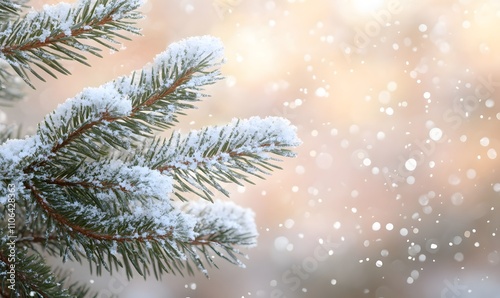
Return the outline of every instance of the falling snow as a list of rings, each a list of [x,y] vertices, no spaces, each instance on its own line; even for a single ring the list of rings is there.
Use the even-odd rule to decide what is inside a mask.
[[[498,297],[500,273],[500,200],[499,149],[500,44],[494,32],[500,25],[500,4],[496,1],[436,1],[432,3],[405,0],[347,1],[266,0],[261,2],[217,0],[205,3],[183,0],[170,7],[151,1],[145,8],[151,12],[160,11],[164,13],[147,17],[152,26],[145,29],[145,48],[153,48],[164,41],[165,30],[188,36],[200,31],[215,34],[226,46],[225,82],[212,93],[214,102],[193,121],[197,123],[216,112],[226,122],[236,115],[259,114],[287,118],[295,126],[303,143],[297,158],[279,165],[285,169],[276,180],[260,186],[235,188],[235,196],[253,206],[254,214],[238,208],[231,223],[259,236],[259,246],[250,251],[246,270],[225,272],[223,267],[213,279],[193,278],[183,282],[169,281],[155,297],[162,297],[165,291],[175,297],[258,297]],[[101,95],[103,107],[119,116],[129,112],[126,99],[109,90]],[[249,122],[244,124],[258,140],[270,132]],[[20,155],[32,153],[19,143],[4,144]],[[206,47],[202,45],[186,54],[203,59]],[[179,163],[186,166],[203,158],[194,156]],[[6,158],[15,171],[16,157],[10,153]],[[64,105],[57,117],[64,123]],[[254,217],[257,226],[249,225],[247,219]],[[128,66],[138,58],[131,54]],[[123,187],[133,187],[129,181],[123,181]],[[48,34],[41,30],[39,40]],[[223,53],[215,52],[219,62]],[[26,139],[18,142],[30,143],[35,140]],[[218,44],[219,39],[205,40]],[[164,55],[156,58],[168,62]],[[196,206],[198,213],[205,206]]]

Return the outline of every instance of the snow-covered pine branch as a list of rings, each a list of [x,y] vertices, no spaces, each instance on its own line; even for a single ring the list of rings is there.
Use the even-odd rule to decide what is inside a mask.
[[[86,57],[79,52],[89,53],[99,57],[100,48],[82,41],[89,40],[112,50],[118,50],[111,44],[117,44],[116,38],[129,39],[118,31],[123,30],[139,35],[139,30],[130,23],[142,16],[136,9],[143,4],[143,0],[81,0],[74,5],[63,3],[52,5],[45,5],[42,11],[30,11],[25,16],[14,21],[5,23],[0,32],[0,60],[6,61],[25,82],[31,86],[28,72],[44,82],[44,78],[39,72],[40,70],[54,77],[56,72],[64,74],[70,73],[59,61],[63,60],[74,60],[86,65]],[[4,4],[4,13],[11,12],[15,8],[19,9],[17,4]],[[1,70],[0,79],[7,75],[5,70]]]
[[[46,264],[42,256],[38,254],[29,254],[28,251],[20,250],[17,257],[16,270],[22,273],[29,273],[16,275],[16,281],[19,285],[20,289],[17,291],[8,292],[7,284],[4,281],[0,293],[0,297],[39,297],[62,298],[88,297],[91,289],[86,285],[80,285],[77,283],[67,284],[67,280],[71,274],[58,269],[54,270]],[[0,255],[0,263],[9,263],[8,259],[4,259],[4,255]],[[37,288],[37,292],[32,290]],[[4,251],[4,247],[0,248]]]
[[[66,148],[71,146],[88,147],[82,153],[93,159],[98,158],[93,153],[98,151],[98,147],[105,144],[116,149],[129,149],[132,141],[144,136],[153,136],[154,130],[171,127],[183,109],[193,108],[192,103],[198,101],[203,95],[200,91],[204,85],[211,84],[220,79],[220,73],[217,67],[223,62],[223,48],[220,40],[207,36],[184,40],[173,44],[164,52],[156,57],[153,63],[127,77],[121,77],[96,88],[88,88],[73,98],[68,100],[45,118],[39,127],[38,133],[45,144],[52,144],[51,152],[75,152]]]
[[[227,125],[207,127],[198,131],[192,131],[184,136],[177,132],[173,133],[167,141],[158,139],[145,143],[143,154],[131,156],[135,163],[156,169],[168,175],[172,175],[176,183],[175,190],[175,195],[181,199],[184,199],[183,193],[194,193],[208,200],[212,200],[213,193],[208,186],[212,187],[228,196],[229,194],[220,183],[235,183],[241,186],[243,181],[253,183],[248,179],[248,175],[264,178],[260,174],[268,174],[272,169],[280,168],[271,162],[279,161],[270,154],[292,158],[295,154],[288,149],[299,145],[300,141],[297,137],[295,130],[288,120],[278,117],[269,117],[262,119],[258,117],[252,117],[248,119],[234,119]]]
[[[257,232],[253,212],[229,202],[213,200],[212,187],[228,196],[222,184],[251,182],[248,176],[261,177],[277,167],[278,156],[288,157],[295,156],[290,148],[301,144],[290,121],[278,117],[235,119],[226,125],[208,127],[183,135],[174,131],[168,139],[154,137],[155,130],[170,128],[175,124],[178,115],[205,96],[202,88],[221,79],[219,67],[223,62],[223,47],[221,41],[214,37],[203,36],[186,39],[173,44],[143,69],[95,88],[88,88],[59,106],[40,123],[35,135],[19,140],[8,140],[0,146],[0,201],[3,211],[0,215],[4,220],[9,187],[17,190],[19,208],[15,210],[18,221],[16,245],[38,251],[40,245],[51,255],[62,256],[64,260],[88,261],[90,268],[100,274],[103,269],[110,271],[123,267],[128,277],[132,277],[134,271],[145,276],[152,274],[159,278],[163,273],[193,273],[196,268],[206,274],[206,266],[215,264],[210,255],[215,254],[237,265],[242,265],[238,258],[242,254],[236,246],[253,246],[256,242]],[[183,194],[188,192],[198,195],[199,200],[187,201]],[[0,246],[5,247],[9,237],[2,237]]]

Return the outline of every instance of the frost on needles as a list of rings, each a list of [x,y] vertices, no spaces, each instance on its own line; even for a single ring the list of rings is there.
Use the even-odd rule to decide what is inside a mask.
[[[225,184],[251,182],[252,177],[262,178],[276,168],[280,157],[294,157],[291,148],[300,144],[295,128],[285,119],[279,117],[236,119],[225,125],[207,127],[187,134],[174,131],[166,138],[156,136],[156,132],[172,128],[180,115],[204,97],[203,87],[221,80],[219,67],[224,61],[223,45],[219,39],[209,36],[186,39],[171,45],[150,64],[128,76],[120,77],[97,88],[88,88],[59,106],[43,119],[34,135],[21,139],[10,139],[0,145],[0,194],[2,229],[7,232],[7,218],[12,211],[16,220],[15,234],[2,233],[0,263],[2,270],[2,295],[15,297],[11,293],[32,293],[54,297],[80,296],[85,291],[75,286],[64,288],[59,277],[43,261],[43,253],[61,257],[65,260],[87,261],[96,273],[121,269],[131,278],[135,272],[145,277],[153,273],[158,279],[164,273],[194,273],[195,269],[206,273],[206,267],[216,264],[211,256],[215,255],[241,266],[239,247],[256,245],[257,231],[253,212],[226,200],[215,200],[217,192],[228,196]],[[8,289],[9,267],[15,265],[16,289]],[[50,13],[73,20],[72,8],[63,6],[66,12]],[[62,35],[71,36],[72,28],[69,24],[59,26]],[[9,257],[11,239],[15,242],[15,263]],[[96,7],[96,18],[105,14],[105,8]],[[50,39],[51,34],[45,34],[34,39],[39,41]],[[30,68],[15,62],[13,67]],[[9,206],[14,196],[15,208]]]

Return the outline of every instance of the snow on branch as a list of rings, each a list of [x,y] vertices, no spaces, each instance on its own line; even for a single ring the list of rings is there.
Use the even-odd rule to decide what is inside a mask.
[[[171,177],[162,174],[158,171],[145,167],[135,166],[131,166],[120,160],[113,160],[110,162],[89,162],[80,166],[75,173],[67,177],[61,177],[49,182],[55,184],[63,186],[84,187],[92,187],[100,190],[111,189],[115,191],[130,192],[137,196],[160,199],[164,198],[173,191],[172,181]]]
[[[138,75],[134,73],[127,77],[121,77],[96,88],[88,88],[73,98],[69,99],[52,113],[45,117],[44,121],[39,125],[38,133],[43,141],[53,146],[52,152],[56,152],[73,142],[77,145],[87,147],[87,155],[95,160],[97,156],[91,153],[98,150],[93,144],[107,144],[112,147],[128,149],[131,145],[130,141],[139,136],[151,136],[154,128],[169,128],[176,120],[176,115],[183,109],[195,107],[189,102],[197,102],[202,95],[199,91],[203,85],[210,84],[220,79],[220,73],[217,67],[223,62],[223,46],[219,39],[208,36],[190,38],[171,45],[166,51],[156,57],[153,64],[146,67]]]
[[[230,201],[216,201],[212,203],[205,201],[187,203],[186,210],[187,213],[198,219],[195,230],[198,235],[195,240],[195,244],[206,244],[211,242],[226,243],[251,247],[256,245],[256,238],[258,234],[254,218],[255,214],[252,210],[241,207]]]
[[[49,252],[63,256],[64,260],[69,259],[81,261],[80,255],[84,254],[90,266],[91,270],[96,269],[98,274],[104,268],[111,272],[113,266],[117,268],[125,265],[127,276],[132,277],[132,267],[141,275],[148,275],[150,264],[170,267],[169,262],[182,263],[186,261],[186,257],[180,244],[190,243],[195,236],[194,227],[196,222],[191,216],[173,208],[168,201],[151,199],[145,202],[130,201],[130,211],[122,211],[118,213],[113,208],[103,209],[95,205],[83,204],[78,199],[53,186],[48,186],[37,187],[29,184],[35,199],[43,213],[48,215],[49,219],[42,229],[33,234],[28,234],[17,240],[25,243],[41,242]]]
[[[200,92],[204,86],[212,84],[221,79],[219,68],[223,62],[224,48],[222,42],[217,38],[210,36],[188,38],[172,44],[163,52],[157,55],[152,64],[145,67],[139,74],[134,73],[129,77],[120,78],[116,81],[117,89],[122,93],[129,94],[132,101],[133,109],[129,119],[134,120],[140,120],[148,124],[148,129],[135,132],[152,135],[152,128],[166,129],[171,127],[177,121],[176,116],[182,113],[183,109],[194,109],[193,103],[198,101],[205,95]]]
[[[177,183],[175,195],[183,199],[182,192],[192,192],[210,201],[214,193],[206,186],[210,186],[227,195],[228,193],[219,182],[241,184],[241,180],[253,183],[247,178],[247,174],[262,178],[260,174],[266,174],[274,168],[279,168],[271,162],[278,160],[270,154],[292,158],[295,154],[289,149],[302,143],[296,134],[296,128],[286,119],[278,117],[269,117],[262,119],[258,117],[254,117],[244,120],[234,119],[231,123],[221,126],[211,126],[198,131],[193,131],[184,137],[178,132],[174,132],[168,141],[160,144],[156,141],[146,146],[144,156],[149,157],[146,162],[150,166],[173,176]]]
[[[68,99],[65,103],[59,105],[55,111],[45,117],[44,121],[39,125],[37,133],[45,144],[52,146],[52,152],[56,152],[74,141],[79,141],[75,145],[88,147],[89,154],[97,149],[92,144],[113,144],[114,146],[127,147],[126,137],[118,127],[116,130],[106,129],[107,124],[120,118],[128,116],[132,109],[131,102],[126,95],[121,94],[114,88],[112,84],[108,84],[95,88],[88,88],[73,98]],[[102,125],[100,129],[95,126]]]
[[[113,50],[118,50],[110,44],[118,43],[115,38],[129,39],[117,31],[124,30],[138,35],[140,30],[130,24],[130,20],[141,18],[141,14],[135,10],[143,4],[143,0],[81,0],[75,4],[61,3],[54,5],[44,5],[43,11],[32,11],[16,21],[7,23],[0,34],[0,60],[5,60],[26,83],[33,87],[29,81],[28,72],[32,74],[41,80],[46,81],[31,65],[35,65],[48,74],[55,77],[54,71],[64,74],[70,73],[59,61],[63,59],[71,59],[87,65],[86,58],[78,52],[87,52],[100,57],[99,48],[80,41],[83,40],[90,40]]]
[[[36,156],[41,155],[48,152],[47,148],[42,145],[38,136],[31,136],[24,139],[14,139],[8,140],[0,146],[0,175],[3,181],[12,179],[14,181],[20,181],[30,177],[23,170],[32,162],[36,160]]]
[[[170,269],[165,271],[179,271],[190,262],[193,262],[205,273],[204,265],[200,261],[199,255],[191,246],[195,246],[206,256],[209,249],[230,262],[243,266],[236,256],[241,254],[233,245],[239,245],[250,247],[255,245],[258,234],[254,220],[254,213],[249,209],[242,208],[231,202],[218,201],[212,204],[205,201],[187,203],[178,210],[165,201],[151,200],[141,203],[131,202],[130,211],[115,215],[112,209],[103,210],[95,206],[83,204],[53,187],[50,197],[43,198],[40,191],[33,188],[37,200],[46,212],[55,216],[56,220],[49,223],[45,230],[51,231],[47,238],[47,232],[31,237],[21,238],[20,242],[36,239],[55,249],[59,249],[59,254],[66,254],[65,258],[79,259],[79,250],[75,248],[76,242],[82,247],[91,266],[96,268],[109,266],[104,260],[115,263],[120,261],[119,254],[123,257],[123,261],[132,260],[135,268],[141,275],[148,274],[151,262]],[[164,251],[156,256],[150,252],[158,250]],[[138,257],[138,255],[149,255],[151,259]],[[155,274],[158,274],[158,268],[154,268]],[[126,273],[131,276],[131,271]],[[68,239],[67,234],[72,235]]]
[[[170,45],[166,51],[157,55],[154,60],[154,65],[158,65],[162,71],[162,76],[168,80],[175,80],[179,73],[186,73],[195,70],[199,74],[192,75],[190,79],[183,83],[184,87],[191,88],[198,88],[205,85],[214,83],[218,78],[219,72],[213,70],[224,62],[224,48],[222,43],[219,39],[212,36],[202,36],[185,39]],[[165,83],[168,85],[168,81]]]
[[[219,67],[224,62],[222,42],[213,36],[189,38],[173,44],[141,70],[94,88],[88,88],[60,105],[39,124],[36,135],[20,140],[10,140],[0,145],[0,186],[15,185],[19,195],[20,234],[17,242],[33,247],[32,243],[40,243],[49,253],[80,261],[83,255],[96,270],[124,267],[129,278],[134,270],[142,275],[154,274],[158,277],[164,272],[193,272],[193,265],[206,273],[203,257],[209,265],[214,265],[211,256],[215,254],[235,264],[242,265],[238,258],[241,254],[235,246],[252,246],[256,244],[257,231],[253,212],[229,202],[213,201],[213,189],[228,195],[222,184],[250,182],[250,176],[262,177],[276,168],[280,157],[295,157],[291,149],[301,143],[294,127],[288,120],[278,117],[234,119],[228,124],[208,127],[184,135],[176,131],[167,139],[153,137],[155,130],[169,128],[175,124],[178,115],[204,97],[203,87],[221,79]],[[114,22],[129,12],[125,7],[139,1],[114,0],[115,10],[103,6],[107,0],[98,0],[91,6],[63,6],[44,9],[45,18],[52,16],[62,22],[57,29],[68,39],[73,35],[71,21],[77,19],[84,23],[90,20],[77,16],[89,14],[96,18],[108,16]],[[198,200],[186,202],[175,201],[174,196],[186,201],[185,193],[194,193]],[[8,194],[0,192],[0,203],[5,203]],[[40,41],[47,42],[51,34]]]

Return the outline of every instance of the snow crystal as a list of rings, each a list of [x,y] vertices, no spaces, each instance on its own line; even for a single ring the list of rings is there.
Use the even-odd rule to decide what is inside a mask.
[[[44,43],[49,36],[50,36],[51,32],[51,31],[47,29],[44,29],[43,28],[42,33],[39,37],[38,35],[38,40],[43,43],[43,41]]]
[[[96,6],[94,10],[94,15],[100,18],[104,16],[106,12],[106,7],[102,4],[100,4]]]

